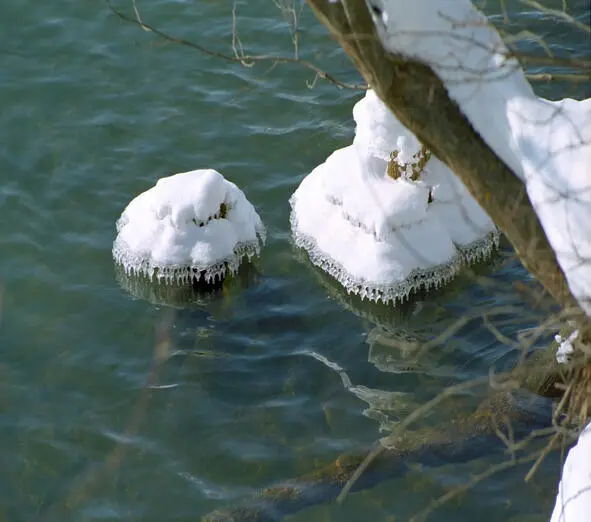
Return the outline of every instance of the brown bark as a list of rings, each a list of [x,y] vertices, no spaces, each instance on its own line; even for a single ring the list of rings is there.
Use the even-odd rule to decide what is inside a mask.
[[[364,0],[344,0],[334,3],[323,0],[308,0],[316,15],[342,46],[370,86],[404,125],[461,179],[471,193],[508,238],[525,267],[538,279],[562,307],[583,314],[570,292],[563,273],[525,191],[525,186],[509,168],[487,145],[465,117],[456,103],[451,100],[441,80],[427,65],[386,52],[380,42]]]

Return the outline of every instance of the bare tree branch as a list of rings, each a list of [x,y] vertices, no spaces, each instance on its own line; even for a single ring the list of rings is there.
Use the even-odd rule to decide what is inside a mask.
[[[534,82],[545,82],[560,81],[565,82],[580,83],[589,82],[590,78],[589,74],[563,73],[536,73],[526,75],[529,81]]]
[[[236,16],[233,8],[233,22],[234,26],[232,42],[233,55],[232,55],[210,49],[196,42],[170,35],[145,22],[140,18],[138,8],[134,4],[135,18],[128,16],[114,6],[111,0],[104,0],[110,10],[122,20],[136,25],[148,32],[152,33],[169,42],[192,48],[204,54],[234,63],[238,63],[249,68],[256,63],[263,62],[272,62],[274,66],[280,64],[296,64],[306,68],[315,74],[315,78],[307,85],[312,86],[318,79],[322,79],[337,86],[336,87],[363,91],[367,89],[367,85],[343,82],[308,60],[301,59],[297,53],[294,57],[269,55],[251,55],[245,52],[235,30]]]
[[[567,22],[572,26],[588,34],[591,33],[591,27],[587,24],[580,22],[571,15],[566,12],[566,2],[563,2],[563,9],[554,9],[544,5],[534,0],[519,0],[523,4],[532,7],[538,11],[548,14],[555,18],[561,19]]]

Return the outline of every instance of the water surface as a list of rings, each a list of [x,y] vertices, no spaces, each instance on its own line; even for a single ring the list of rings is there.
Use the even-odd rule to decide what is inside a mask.
[[[318,81],[312,89],[313,73],[296,65],[241,67],[165,41],[117,18],[103,2],[39,2],[9,0],[0,8],[2,110],[0,114],[0,276],[4,285],[0,370],[0,520],[121,521],[197,520],[209,511],[246,499],[259,488],[304,473],[377,440],[383,427],[450,384],[485,374],[490,364],[507,365],[513,356],[476,318],[411,371],[400,371],[408,364],[403,354],[374,340],[403,334],[419,340],[440,333],[460,316],[507,304],[520,307],[519,321],[507,321],[502,332],[509,336],[541,319],[510,285],[528,276],[516,262],[498,263],[484,270],[497,283],[491,290],[465,280],[402,311],[370,306],[349,298],[303,260],[290,243],[288,199],[303,177],[332,151],[349,143],[353,133],[351,110],[360,93]],[[222,294],[188,307],[169,308],[151,299],[135,297],[118,283],[110,254],[115,221],[128,201],[164,175],[202,167],[217,168],[244,190],[268,226],[268,242],[253,276],[234,283]],[[483,451],[482,458],[465,465],[419,470],[348,498],[344,507],[326,503],[293,516],[296,521],[393,521],[413,514],[433,498],[501,458]],[[436,521],[492,520],[550,513],[558,466],[555,458],[530,486],[523,483],[523,468],[494,477],[468,495],[432,515]],[[144,22],[230,54],[232,20],[229,2],[138,1]],[[243,44],[253,53],[292,53],[287,26],[272,2],[239,3],[238,25]],[[345,81],[358,82],[357,74],[309,11],[303,11],[300,52]],[[586,40],[567,27],[528,12],[514,23],[543,33],[555,50],[576,54],[588,53]],[[177,385],[143,394],[158,339],[169,340],[174,354],[158,374],[159,383]],[[84,482],[121,443],[104,480],[86,487]],[[342,376],[322,360],[337,364],[370,401],[362,400],[343,385]],[[564,97],[566,85],[539,85],[544,96]],[[396,392],[386,406],[374,403],[385,392]],[[130,2],[119,2],[127,14],[134,14]],[[584,1],[572,7],[584,17]],[[568,95],[583,95],[583,86]]]

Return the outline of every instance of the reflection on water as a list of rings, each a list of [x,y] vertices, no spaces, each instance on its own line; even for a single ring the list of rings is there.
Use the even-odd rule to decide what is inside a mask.
[[[379,432],[388,431],[392,429],[394,423],[410,413],[420,405],[412,393],[397,391],[388,391],[369,387],[362,385],[354,385],[346,371],[335,362],[316,352],[311,351],[306,353],[326,366],[338,374],[345,389],[363,402],[367,403],[368,407],[362,410],[362,414],[373,420],[377,421],[379,425]]]
[[[481,349],[487,345],[487,336],[496,339],[498,329],[520,333],[526,332],[544,316],[543,308],[538,311],[521,309],[517,317],[511,307],[511,302],[517,295],[510,296],[511,280],[514,276],[519,280],[522,276],[514,273],[515,258],[505,249],[486,263],[482,263],[462,272],[452,284],[442,290],[429,294],[416,294],[403,304],[395,307],[363,300],[355,295],[348,294],[342,286],[324,272],[310,263],[305,254],[297,253],[297,259],[311,271],[333,301],[363,320],[367,332],[365,339],[368,349],[367,360],[379,371],[400,379],[405,375],[413,376],[420,387],[424,383],[437,394],[441,388],[469,378],[469,372],[458,366],[457,341],[468,341],[468,351],[477,358],[487,354]],[[434,392],[422,393],[415,388],[412,393],[354,384],[345,370],[337,363],[316,352],[309,352],[310,355],[338,374],[345,389],[369,405],[361,413],[379,423],[379,432],[387,432],[422,403],[422,398]],[[450,314],[450,302],[468,290],[475,294],[475,282],[482,280],[487,291],[495,290],[496,282],[489,276],[500,270],[502,275],[496,292],[503,292],[505,301],[494,308],[486,298],[483,304],[474,298],[472,307],[462,309],[461,314]],[[502,362],[499,368],[508,369],[519,354],[507,345],[505,353],[496,351],[494,362]],[[469,340],[477,324],[481,329],[484,315],[490,315],[489,321],[493,330],[478,330],[478,347],[476,351]],[[446,418],[452,412],[459,413],[461,398],[454,404],[440,406],[436,418]],[[475,404],[472,399],[463,407],[468,409]]]
[[[247,288],[256,285],[260,278],[256,265],[245,257],[237,273],[231,276],[226,277],[223,282],[217,282],[207,285],[201,281],[180,283],[176,282],[166,282],[162,279],[152,278],[127,272],[122,265],[115,265],[115,278],[122,288],[135,298],[145,300],[152,304],[177,308],[205,308],[221,296],[225,294],[236,294]]]

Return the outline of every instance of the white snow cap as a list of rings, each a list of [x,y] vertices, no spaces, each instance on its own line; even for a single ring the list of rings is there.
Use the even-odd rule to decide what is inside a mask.
[[[469,263],[486,259],[498,245],[499,234],[493,222],[467,190],[463,184],[448,167],[434,156],[430,156],[420,177],[431,190],[432,203],[428,206],[428,214],[443,225],[453,242]],[[410,179],[420,156],[422,146],[414,134],[402,124],[372,90],[368,90],[365,96],[354,106],[353,113],[356,124],[356,132],[353,144],[361,157],[365,158],[369,165],[368,169],[382,177],[393,152],[403,178]],[[400,225],[397,209],[392,209],[392,220]],[[377,187],[372,187],[375,194],[381,193]],[[357,200],[363,204],[363,199],[356,195]],[[389,207],[382,204],[378,211]],[[338,183],[342,183],[339,176]]]
[[[290,201],[292,208],[291,225],[296,244],[307,251],[312,262],[326,271],[341,283],[347,291],[375,301],[403,301],[413,291],[438,287],[447,282],[457,273],[463,261],[475,261],[487,257],[498,244],[498,232],[491,220],[450,170],[433,156],[428,155],[415,136],[399,122],[373,91],[368,90],[364,98],[355,105],[353,113],[356,124],[356,134],[352,145],[335,152],[303,180]],[[388,165],[391,160],[396,163],[399,176],[396,180],[388,174]]]
[[[580,434],[576,445],[569,450],[563,469],[554,508],[550,522],[588,522],[591,514],[591,422]]]
[[[209,283],[237,271],[243,256],[251,257],[259,252],[259,238],[263,243],[265,239],[265,229],[256,211],[240,189],[214,169],[203,169],[178,174],[159,179],[155,186],[133,199],[124,210],[116,225],[118,234],[113,246],[113,256],[116,263],[123,266],[127,273],[147,276],[170,282],[184,282],[201,275]]]
[[[411,162],[411,158],[420,151],[421,145],[417,138],[400,122],[395,117],[373,90],[368,89],[364,97],[356,103],[353,109],[353,116],[356,126],[354,145],[360,150],[366,151],[368,155],[374,156],[388,162],[393,151],[399,151],[398,159],[400,164]]]
[[[385,48],[391,52],[417,59],[429,65],[444,83],[450,96],[483,139],[514,173],[525,183],[529,197],[564,273],[571,291],[587,314],[591,316],[591,127],[591,100],[579,101],[568,99],[553,103],[536,97],[521,68],[515,58],[510,58],[499,34],[469,0],[414,0],[411,4],[405,0],[366,0],[372,14],[377,32]]]
[[[439,286],[453,277],[459,268],[459,263],[453,243],[437,222],[428,218],[427,211],[429,189],[425,184],[403,180],[395,180],[385,177],[371,180],[353,145],[337,151],[305,178],[292,197],[292,228],[296,244],[306,249],[312,262],[326,271],[336,279],[350,292],[372,300],[392,301],[403,300],[414,290]]]

